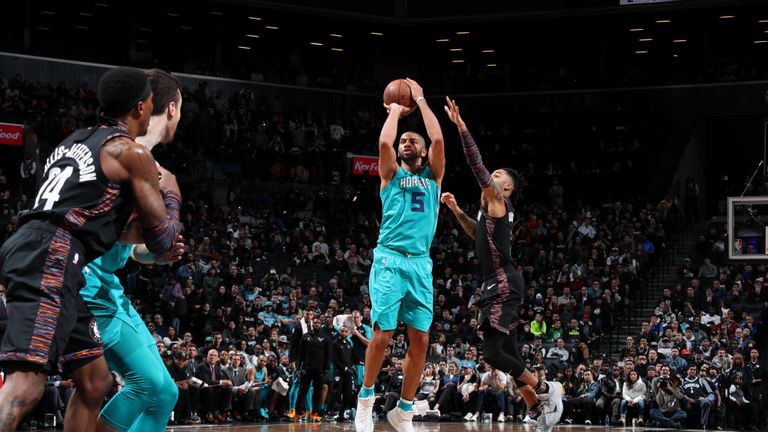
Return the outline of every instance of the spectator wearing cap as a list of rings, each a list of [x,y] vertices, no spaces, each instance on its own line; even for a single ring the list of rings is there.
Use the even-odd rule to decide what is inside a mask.
[[[647,400],[653,400],[654,395],[653,394],[654,390],[652,386],[652,382],[658,375],[658,370],[655,365],[647,365],[642,368],[638,367],[641,378],[644,380],[650,396]]]
[[[546,365],[542,363],[537,363],[532,366],[532,368],[537,376],[541,379],[546,379],[547,369]]]
[[[652,408],[650,412],[650,418],[663,427],[680,429],[687,416],[686,412],[681,409],[681,402],[686,396],[677,388],[678,380],[674,377],[664,375],[664,370],[668,371],[668,367],[664,366],[662,373],[662,377],[656,379],[658,384],[654,385],[657,408]]]
[[[681,279],[690,279],[695,276],[693,271],[691,258],[685,257],[678,271],[678,277]]]
[[[474,370],[476,370],[477,364],[473,353],[469,350],[465,352],[465,358],[461,363],[461,367],[464,368],[470,368]]]
[[[278,339],[278,351],[281,357],[284,355],[289,355],[290,348],[290,342],[287,336],[285,335],[280,335]]]
[[[473,406],[472,402],[476,396],[476,392],[479,385],[479,377],[471,367],[464,367],[462,374],[459,380],[457,395],[455,401],[457,404],[467,406]],[[478,416],[476,412],[472,412],[469,408],[464,419],[468,421],[476,421]],[[443,407],[448,406],[441,396],[435,408],[436,410],[438,405]],[[445,386],[446,392],[450,384]],[[444,411],[448,412],[445,408]]]
[[[259,312],[258,317],[265,325],[270,327],[274,326],[278,319],[278,315],[273,311],[273,305],[272,301],[267,300],[264,304],[265,310]]]
[[[611,266],[621,263],[620,262],[623,257],[620,254],[619,248],[615,247],[613,247],[609,255],[606,259],[606,265]]]
[[[188,367],[189,363],[187,352],[183,351],[178,351],[173,354],[173,363],[168,366],[168,370],[178,389],[179,395],[174,410],[174,418],[177,424],[193,423],[191,407],[190,386],[189,381],[191,377]]]

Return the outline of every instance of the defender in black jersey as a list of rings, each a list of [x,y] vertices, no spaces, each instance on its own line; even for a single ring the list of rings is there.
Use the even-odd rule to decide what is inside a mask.
[[[483,269],[483,282],[480,306],[479,328],[483,330],[484,347],[483,352],[487,363],[500,370],[507,372],[514,377],[530,411],[530,416],[535,419],[540,415],[542,403],[537,400],[536,393],[543,394],[548,392],[548,385],[543,381],[538,380],[525,366],[516,343],[516,329],[519,323],[519,308],[522,303],[524,284],[522,276],[516,269],[511,258],[511,240],[514,217],[514,212],[510,199],[521,188],[519,173],[507,168],[499,169],[490,174],[484,165],[478,149],[459,113],[459,109],[455,102],[447,98],[445,109],[451,120],[458,127],[467,161],[482,189],[480,213],[477,220],[468,217],[458,206],[452,194],[442,193],[441,201],[450,208],[466,233],[476,240],[476,253]]]
[[[105,363],[93,318],[79,295],[83,280],[82,271],[84,266],[110,249],[118,239],[131,214],[136,208],[148,247],[159,255],[171,250],[179,232],[178,210],[180,203],[178,187],[173,176],[165,176],[162,195],[154,158],[144,147],[134,142],[135,137],[146,133],[153,107],[151,89],[146,72],[131,68],[115,68],[104,74],[99,85],[99,97],[105,118],[100,126],[76,131],[56,147],[45,163],[44,181],[37,195],[33,209],[21,218],[21,227],[0,249],[0,278],[7,282],[8,327],[0,346],[0,358],[7,375],[7,384],[0,389],[0,431],[14,430],[24,415],[42,396],[46,375],[62,370],[74,380],[77,390],[67,409],[65,430],[91,431],[96,429],[97,416],[105,395],[112,385],[112,379]]]

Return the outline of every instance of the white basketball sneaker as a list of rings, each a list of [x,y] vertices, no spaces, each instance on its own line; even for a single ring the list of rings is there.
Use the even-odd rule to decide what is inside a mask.
[[[406,412],[399,407],[396,407],[387,413],[386,418],[390,425],[398,432],[414,432],[413,419],[413,411]]]
[[[354,420],[356,432],[373,432],[374,428],[373,417],[373,407],[375,399],[375,395],[368,398],[362,398],[358,397],[357,407]]]

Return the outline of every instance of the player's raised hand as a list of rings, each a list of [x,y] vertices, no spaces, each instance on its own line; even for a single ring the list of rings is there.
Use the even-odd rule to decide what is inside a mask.
[[[418,101],[419,99],[424,97],[423,88],[415,81],[409,78],[406,78],[405,81],[409,87],[411,91],[411,95],[414,101]]]
[[[457,211],[458,207],[457,203],[453,194],[451,193],[446,192],[441,195],[441,202],[445,204],[446,204],[447,207],[453,211]]]
[[[461,119],[459,108],[455,101],[446,96],[446,106],[444,106],[444,111],[448,114],[449,118],[461,131],[466,130],[466,126],[462,118]]]
[[[398,110],[399,110],[399,118],[402,118],[410,114],[413,110],[413,108],[409,108],[398,104],[396,103],[393,103],[389,104],[383,104],[383,105],[389,114],[393,109]]]

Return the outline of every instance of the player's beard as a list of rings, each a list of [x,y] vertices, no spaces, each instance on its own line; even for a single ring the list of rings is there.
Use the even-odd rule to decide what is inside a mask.
[[[410,164],[415,161],[419,159],[421,159],[421,157],[418,153],[414,152],[411,152],[411,154],[407,156],[402,153],[399,154],[399,158],[404,162],[408,164]]]

